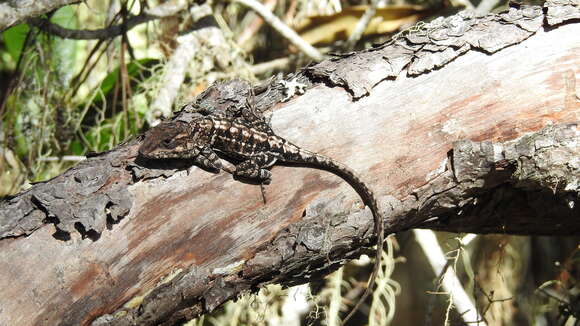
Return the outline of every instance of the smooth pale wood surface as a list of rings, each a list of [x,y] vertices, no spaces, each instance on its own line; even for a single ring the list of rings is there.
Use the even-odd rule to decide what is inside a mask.
[[[129,300],[145,293],[173,272],[193,266],[211,270],[245,261],[253,256],[256,249],[265,244],[279,231],[302,217],[305,207],[316,198],[345,196],[353,206],[359,201],[354,191],[337,177],[322,171],[282,166],[272,168],[273,182],[267,189],[268,205],[263,205],[259,187],[235,181],[224,173],[215,175],[196,168],[188,175],[185,171],[168,178],[138,182],[130,188],[135,200],[130,213],[110,230],[106,230],[98,241],[79,238],[75,233],[70,241],[58,241],[53,238],[54,225],[46,225],[29,236],[0,240],[0,325],[85,325],[102,314],[114,312]],[[275,111],[272,121],[275,132],[301,146],[330,156],[360,172],[380,197],[390,196],[403,200],[413,190],[426,184],[432,172],[439,168],[455,140],[463,139],[500,141],[512,139],[551,124],[579,121],[580,106],[576,97],[566,90],[566,80],[577,81],[580,76],[580,23],[557,27],[549,32],[540,31],[521,44],[490,55],[471,51],[437,71],[412,78],[401,76],[395,80],[385,80],[372,89],[370,95],[353,103],[349,94],[340,87],[329,88],[321,85],[281,106]],[[127,149],[126,160],[134,159],[137,147]]]

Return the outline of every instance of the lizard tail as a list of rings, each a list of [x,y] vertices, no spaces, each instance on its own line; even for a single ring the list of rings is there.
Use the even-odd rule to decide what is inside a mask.
[[[362,295],[358,300],[356,304],[342,322],[343,326],[352,317],[372,291],[375,285],[376,278],[381,265],[384,237],[384,218],[379,209],[375,195],[366,185],[356,172],[347,166],[336,161],[328,157],[313,152],[298,148],[293,158],[296,163],[301,163],[308,164],[309,167],[315,167],[332,173],[342,178],[352,186],[361,198],[365,205],[369,207],[373,215],[374,225],[374,231],[377,237],[377,248],[372,272],[369,279],[367,287]]]

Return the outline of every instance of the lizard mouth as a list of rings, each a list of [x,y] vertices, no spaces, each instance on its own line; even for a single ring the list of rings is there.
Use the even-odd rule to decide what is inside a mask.
[[[163,153],[156,151],[157,146],[154,143],[148,142],[146,138],[145,140],[140,146],[138,150],[138,153],[140,157],[148,159],[155,159],[159,157],[164,157]]]
[[[151,158],[150,154],[151,152],[147,145],[148,145],[147,139],[145,139],[145,140],[140,146],[138,150],[139,157],[140,156],[146,158]]]

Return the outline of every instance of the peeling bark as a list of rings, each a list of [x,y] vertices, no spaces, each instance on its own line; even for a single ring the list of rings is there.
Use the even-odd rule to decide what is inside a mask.
[[[385,229],[390,233],[416,227],[459,232],[569,235],[579,233],[580,134],[577,126],[580,109],[576,80],[580,73],[580,23],[562,18],[555,29],[536,6],[482,18],[453,16],[431,26],[427,35],[409,33],[384,46],[319,63],[293,77],[308,86],[307,92],[286,103],[277,103],[287,96],[280,83],[257,95],[257,109],[272,110],[272,129],[293,142],[346,163],[370,181],[388,218]],[[136,157],[139,137],[107,153],[93,156],[61,175],[0,203],[0,303],[0,325],[171,325],[215,309],[226,301],[272,281],[292,285],[322,277],[374,244],[371,212],[361,208],[355,192],[332,174],[309,169],[280,166],[273,167],[273,182],[267,189],[268,205],[263,205],[259,187],[235,181],[228,174],[213,174],[194,167],[187,174],[188,162],[169,161],[148,165]],[[235,81],[210,88],[196,101],[202,109],[236,115],[248,94],[246,84]],[[175,119],[191,119],[187,106]],[[551,3],[545,11],[557,13],[562,6]],[[516,37],[502,38],[504,32],[517,30]],[[451,43],[446,45],[433,41],[434,35]],[[564,17],[574,17],[567,8]]]
[[[578,191],[580,183],[580,147],[578,143],[580,132],[575,124],[565,125],[549,126],[535,133],[525,135],[515,140],[502,143],[465,141],[458,141],[454,145],[451,157],[450,168],[429,181],[428,185],[416,190],[415,195],[421,209],[416,214],[422,218],[431,214],[431,219],[422,222],[420,227],[447,231],[477,233],[522,233],[518,230],[526,229],[526,234],[541,234],[580,235],[580,224],[577,220],[580,215]]]

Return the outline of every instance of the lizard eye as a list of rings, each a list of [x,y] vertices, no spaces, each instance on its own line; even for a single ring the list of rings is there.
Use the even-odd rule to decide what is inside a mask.
[[[162,142],[165,147],[171,148],[172,143],[172,139],[171,139],[167,138],[169,139],[164,139]]]

